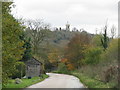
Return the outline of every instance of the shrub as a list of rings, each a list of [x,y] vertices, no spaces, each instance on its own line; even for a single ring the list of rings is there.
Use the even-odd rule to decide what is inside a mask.
[[[90,47],[92,48],[87,49],[85,55],[85,63],[88,64],[94,65],[92,64],[98,64],[101,58],[100,59],[101,52],[102,54],[102,49],[100,48],[96,48]]]
[[[59,63],[58,66],[58,72],[61,73],[68,74],[69,72],[69,70],[68,70],[66,65],[63,63]]]
[[[73,64],[69,63],[68,65],[67,63],[67,69],[70,70],[75,70],[75,68]]]
[[[109,46],[105,52],[104,54],[103,52],[103,58],[105,61],[106,59],[108,63],[108,60],[110,62],[117,61],[118,59],[118,39],[113,39],[109,44]]]
[[[75,67],[74,66],[68,59],[64,58],[61,60],[61,63],[64,63],[67,67],[68,70],[75,70]]]
[[[16,68],[16,73],[15,71],[12,76],[13,80],[15,78],[20,78],[24,76],[25,76],[25,64],[22,62],[17,62],[15,66]]]
[[[95,35],[92,39],[92,41],[91,42],[94,47],[102,47],[101,38],[103,38],[103,36],[101,35]]]
[[[103,73],[103,75],[104,79],[103,77],[104,82],[106,82],[106,83],[111,81],[112,80],[117,80],[118,74],[118,66],[112,66],[108,67]]]

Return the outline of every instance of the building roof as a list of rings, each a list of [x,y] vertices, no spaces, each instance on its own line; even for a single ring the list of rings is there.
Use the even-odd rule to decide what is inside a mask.
[[[32,58],[24,63],[29,64],[34,64],[38,65],[39,64],[43,64],[41,62],[33,57]]]

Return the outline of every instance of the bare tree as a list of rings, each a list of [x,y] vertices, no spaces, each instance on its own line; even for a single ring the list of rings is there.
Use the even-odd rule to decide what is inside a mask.
[[[116,34],[116,27],[113,25],[111,29],[111,34],[112,40]]]
[[[39,50],[38,49],[41,42],[43,41],[47,34],[46,35],[46,30],[49,30],[50,26],[51,25],[43,23],[43,20],[27,20],[26,24],[28,32],[29,32],[31,39],[31,43],[33,48],[33,52],[34,54],[38,53]]]
[[[28,37],[29,36],[31,39],[31,43],[34,57],[41,61],[43,63],[42,68],[42,73],[46,72],[45,71],[45,67],[44,69],[45,63],[45,62],[44,58],[40,57],[42,56],[41,53],[42,52],[41,49],[42,48],[44,47],[41,47],[41,44],[44,39],[45,41],[46,35],[47,37],[50,29],[50,25],[43,22],[43,20],[27,20],[25,23],[26,28],[27,26],[26,32]]]

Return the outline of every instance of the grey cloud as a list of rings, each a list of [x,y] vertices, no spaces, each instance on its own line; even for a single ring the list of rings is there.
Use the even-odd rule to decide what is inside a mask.
[[[86,27],[87,29],[89,25],[91,29],[92,32],[92,26],[94,30],[95,29],[95,25],[100,26],[104,24],[107,18],[109,19],[111,24],[117,24],[118,19],[117,14],[118,16],[117,9],[117,4],[119,0],[15,0],[16,8],[17,9],[13,9],[14,13],[16,11],[18,16],[23,16],[25,18],[42,18],[49,23],[50,23],[54,26],[62,26],[67,22],[65,21],[69,21],[72,25],[76,26],[81,25],[79,26],[87,25]]]

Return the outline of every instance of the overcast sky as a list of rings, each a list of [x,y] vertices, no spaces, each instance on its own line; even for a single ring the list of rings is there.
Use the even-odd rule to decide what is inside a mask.
[[[103,26],[105,25],[107,18],[108,20],[108,24],[109,28],[112,27],[113,23],[117,28],[118,24],[118,1],[120,0],[14,0],[16,7],[13,11],[12,13],[14,13],[15,17],[30,19],[44,19],[45,22],[50,23],[52,27],[60,27],[65,28],[65,24],[66,24],[68,20],[69,24],[70,22],[71,28],[75,27],[79,29],[82,28],[83,28],[87,31],[93,33],[95,33],[96,28],[100,31]]]

